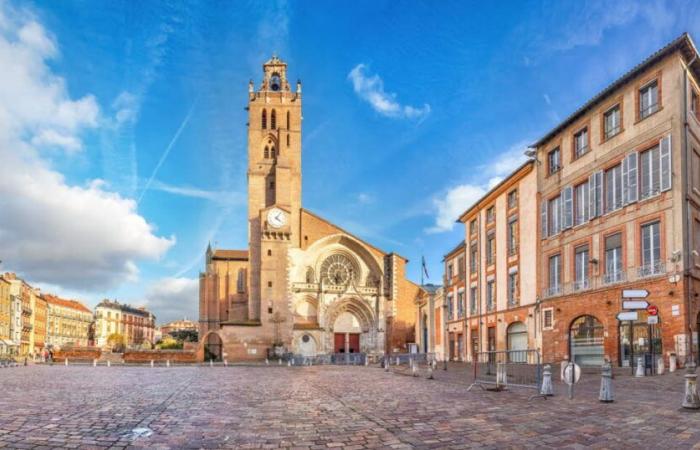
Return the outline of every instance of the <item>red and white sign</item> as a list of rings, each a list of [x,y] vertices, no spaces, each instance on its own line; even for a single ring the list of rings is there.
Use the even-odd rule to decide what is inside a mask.
[[[658,307],[654,305],[649,305],[647,308],[647,312],[649,315],[656,316],[658,313]]]

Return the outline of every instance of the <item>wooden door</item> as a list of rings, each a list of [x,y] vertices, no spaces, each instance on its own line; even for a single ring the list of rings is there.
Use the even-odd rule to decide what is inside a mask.
[[[349,339],[348,352],[351,353],[359,353],[360,351],[360,334],[356,333],[350,333],[349,335]]]
[[[345,333],[335,333],[334,338],[334,352],[337,353],[344,353],[345,351]]]

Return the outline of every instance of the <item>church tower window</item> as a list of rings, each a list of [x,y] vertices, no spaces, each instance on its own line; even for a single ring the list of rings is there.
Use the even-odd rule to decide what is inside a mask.
[[[267,113],[265,109],[264,108],[262,112],[261,125],[262,129],[266,129],[267,127]]]
[[[264,158],[267,159],[271,156],[270,155],[269,147],[266,146],[264,149]]]
[[[287,143],[287,147],[291,146],[290,145],[290,137],[289,133],[287,133],[286,138]]]
[[[286,116],[286,126],[287,130],[290,130],[290,113],[291,112],[287,111]]]
[[[270,120],[271,124],[271,129],[276,129],[276,111],[272,109],[271,114]]]

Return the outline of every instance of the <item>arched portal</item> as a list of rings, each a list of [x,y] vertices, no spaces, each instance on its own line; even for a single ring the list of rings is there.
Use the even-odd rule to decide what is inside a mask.
[[[334,302],[330,307],[326,318],[330,333],[329,340],[329,348],[335,353],[359,353],[374,349],[376,338],[376,325],[373,311],[364,300],[357,298],[347,298]]]
[[[223,343],[221,339],[217,333],[211,333],[206,336],[204,346],[204,360],[207,361],[213,360],[214,361],[222,361],[222,351]]]
[[[522,322],[518,321],[510,324],[507,329],[507,342],[509,354],[509,360],[512,362],[527,362],[528,334],[526,325]]]
[[[604,328],[602,323],[595,317],[591,315],[585,315],[579,317],[572,322],[569,333],[570,347],[570,360],[581,366],[601,366],[604,361]]]

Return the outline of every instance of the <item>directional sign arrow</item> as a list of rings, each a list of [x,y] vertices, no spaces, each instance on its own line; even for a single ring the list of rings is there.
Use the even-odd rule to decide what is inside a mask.
[[[638,320],[638,312],[636,311],[624,311],[626,312],[621,312],[617,314],[617,320],[622,321],[634,321]]]
[[[623,290],[622,295],[623,298],[638,298],[642,299],[647,297],[649,294],[648,290],[643,289],[626,289],[628,290]]]
[[[649,303],[645,300],[623,300],[622,304],[622,308],[624,309],[635,310],[639,310],[646,309],[649,307]]]

